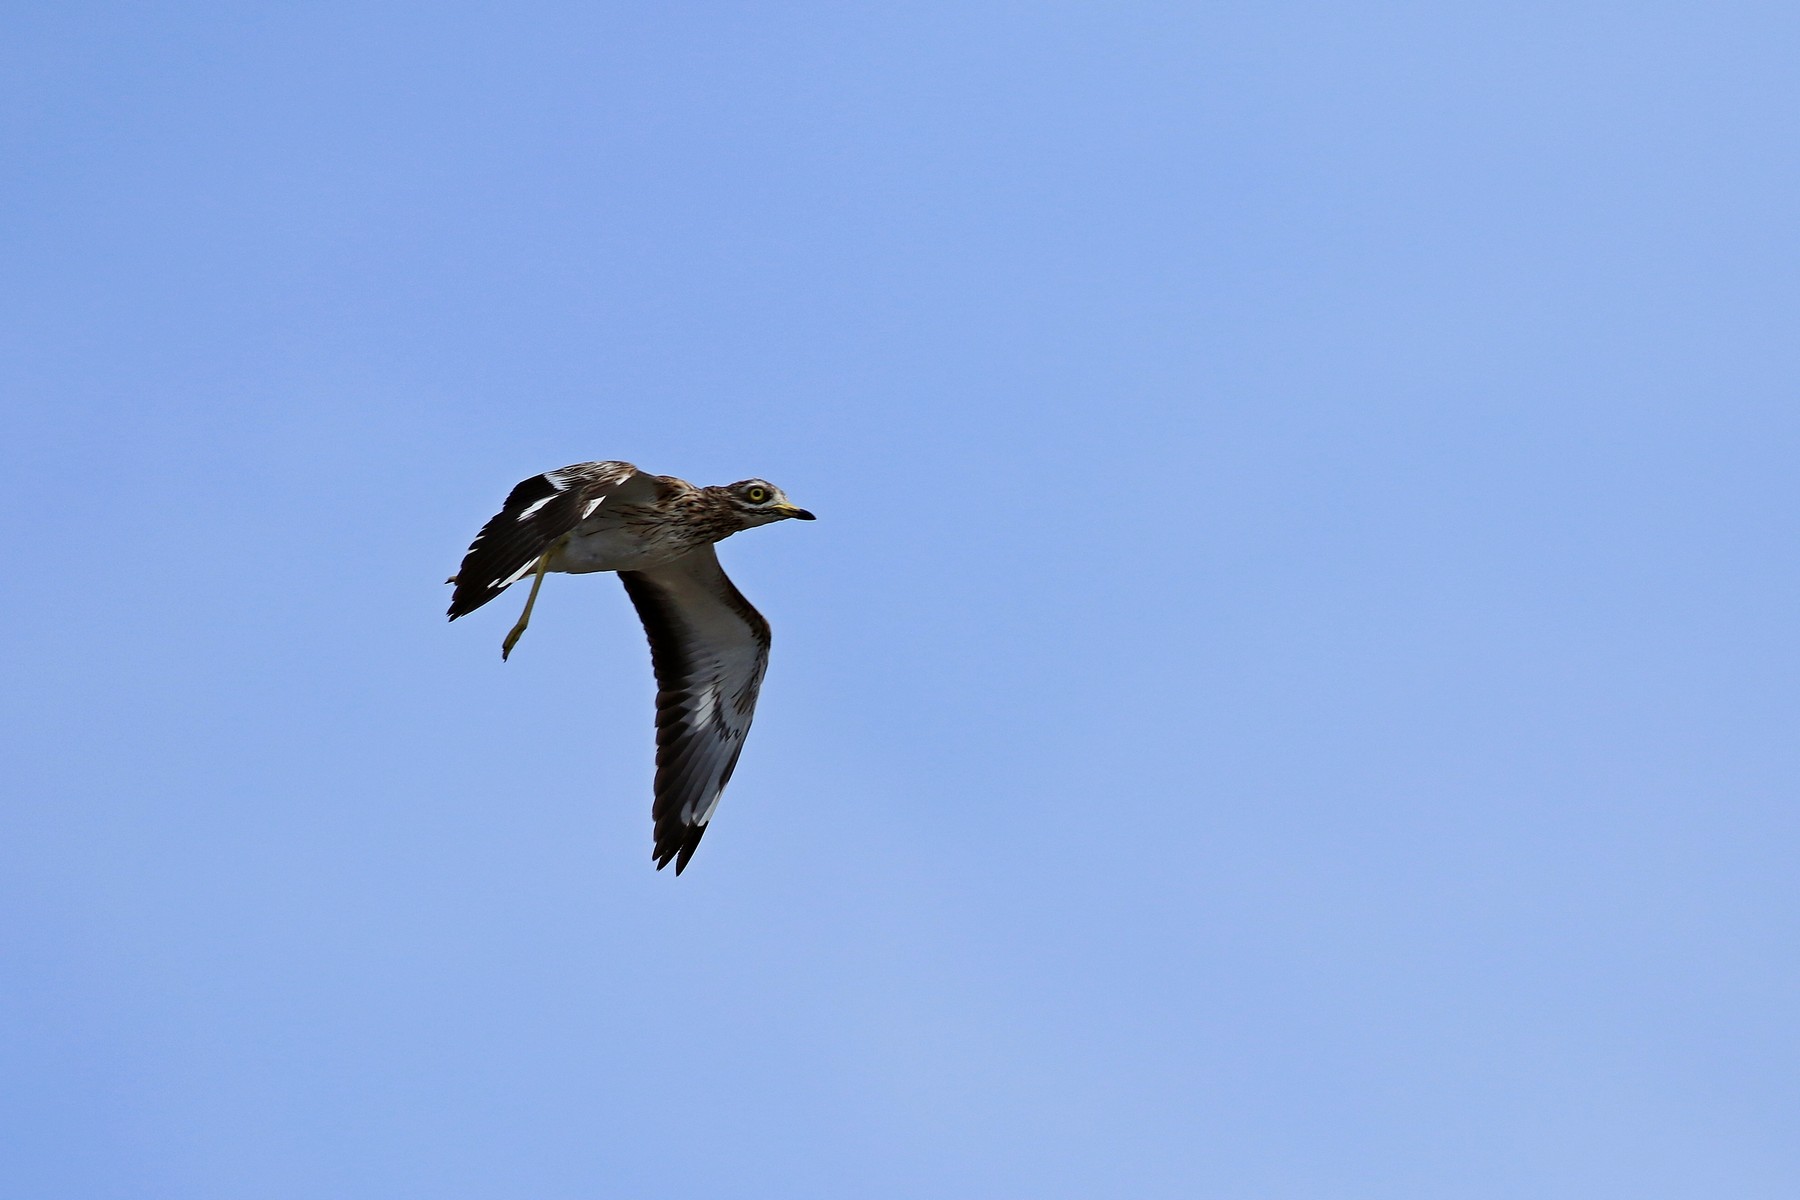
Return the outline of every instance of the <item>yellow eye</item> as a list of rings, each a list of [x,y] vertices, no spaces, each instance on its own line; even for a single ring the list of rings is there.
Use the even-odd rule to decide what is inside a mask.
[[[760,486],[748,488],[745,494],[747,499],[751,502],[760,504],[764,502],[768,499],[770,494],[768,489]]]

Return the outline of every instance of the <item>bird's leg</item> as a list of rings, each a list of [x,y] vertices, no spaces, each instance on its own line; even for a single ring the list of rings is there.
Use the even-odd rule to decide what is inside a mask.
[[[539,558],[533,584],[525,606],[518,621],[503,641],[502,656],[504,662],[507,658],[511,650],[526,630],[535,600],[542,583],[552,555],[549,551]]]

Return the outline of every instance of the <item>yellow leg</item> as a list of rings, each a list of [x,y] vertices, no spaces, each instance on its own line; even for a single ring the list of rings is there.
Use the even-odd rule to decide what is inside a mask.
[[[511,650],[526,630],[535,600],[544,578],[552,555],[548,552],[539,558],[533,584],[524,609],[518,621],[506,637],[503,643],[502,655],[503,661],[507,659]]]

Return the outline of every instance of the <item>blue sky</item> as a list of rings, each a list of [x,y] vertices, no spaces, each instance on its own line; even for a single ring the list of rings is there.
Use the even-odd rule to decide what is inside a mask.
[[[17,6],[0,21],[0,481],[9,798],[0,812],[0,1097],[5,1195],[234,1200],[239,1197],[1792,1197],[1800,1187],[1797,560],[1800,15],[1779,4],[599,5]],[[721,557],[777,634],[757,728],[704,846],[680,880],[649,864],[652,686],[643,638],[621,589],[605,577],[553,578],[511,663],[497,656],[515,598],[446,626],[444,578],[513,482],[551,466],[609,457],[706,483],[764,475],[821,516],[733,538]]]

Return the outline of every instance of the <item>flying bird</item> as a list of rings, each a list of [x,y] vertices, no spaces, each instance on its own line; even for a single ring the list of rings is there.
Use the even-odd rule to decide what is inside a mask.
[[[679,876],[693,854],[731,776],[750,725],[770,646],[770,626],[729,580],[719,563],[713,544],[743,530],[787,519],[814,520],[813,514],[792,504],[780,489],[762,479],[700,488],[678,478],[646,474],[627,462],[579,463],[532,477],[514,487],[500,512],[483,525],[449,583],[455,585],[448,615],[452,621],[477,609],[528,575],[534,578],[523,612],[502,643],[503,661],[524,632],[546,573],[617,572],[647,632],[658,691],[653,855],[658,871],[673,860]]]

